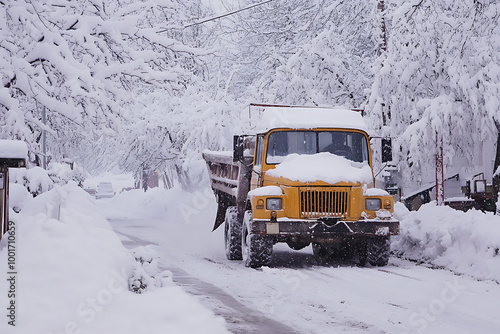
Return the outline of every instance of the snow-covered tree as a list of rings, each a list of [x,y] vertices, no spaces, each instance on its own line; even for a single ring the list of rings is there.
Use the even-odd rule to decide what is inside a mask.
[[[271,1],[219,21],[214,28],[219,41],[227,45],[226,52],[221,59],[226,65],[222,70],[222,84],[229,87],[228,91],[237,96],[245,96],[252,101],[287,104],[316,104],[360,106],[365,102],[372,79],[371,67],[376,55],[377,44],[375,36],[378,32],[376,3],[367,1],[303,1],[293,0],[291,1]],[[240,7],[251,5],[252,1],[242,1]],[[228,5],[228,10],[235,9]]]
[[[419,182],[425,171],[433,169],[434,149],[443,142],[448,166],[457,157],[472,157],[479,143],[497,138],[493,119],[500,121],[500,4],[493,0],[387,1],[295,0],[257,1],[253,0],[187,1],[176,0],[14,1],[0,1],[0,138],[24,139],[28,144],[32,163],[40,164],[42,131],[48,132],[48,149],[55,158],[72,157],[82,166],[92,169],[119,167],[133,172],[147,166],[169,173],[187,187],[203,173],[200,154],[203,149],[229,148],[231,135],[244,128],[239,112],[250,102],[293,104],[340,105],[365,108],[377,134],[394,136],[395,150],[407,183]],[[381,43],[381,21],[384,16],[387,23],[387,50],[377,58]],[[385,3],[385,12],[380,12],[380,3]]]
[[[173,183],[177,182],[187,189],[193,189],[206,175],[206,167],[201,154],[204,149],[218,150],[231,148],[232,135],[239,132],[237,126],[240,107],[237,103],[222,99],[214,100],[212,92],[202,86],[188,88],[184,95],[171,97],[160,92],[152,92],[137,98],[135,106],[131,106],[135,121],[126,126],[127,135],[121,139],[122,152],[119,167],[139,174],[145,169],[155,170],[161,173]]]
[[[496,140],[496,129],[492,118],[500,118],[500,101],[498,97],[500,92],[500,4],[496,1],[485,0],[472,2],[465,0],[454,1],[450,0],[434,1],[424,0],[398,3],[386,13],[391,22],[387,51],[379,59],[368,109],[375,125],[385,134],[395,137],[398,156],[407,185],[421,182],[422,176],[434,169],[434,155],[438,146],[444,146],[446,164],[450,165],[454,158],[466,158],[472,161],[479,142]]]
[[[85,141],[89,150],[100,137],[123,135],[122,128],[124,121],[132,119],[126,108],[134,102],[135,93],[139,90],[163,89],[165,93],[174,96],[182,93],[193,82],[193,77],[203,72],[202,64],[196,58],[203,53],[200,49],[186,45],[174,37],[183,34],[179,24],[189,12],[183,1],[139,1],[129,0],[67,1],[53,0],[42,2],[24,0],[0,2],[0,74],[2,81],[0,89],[0,137],[5,138],[16,138],[25,140],[30,146],[31,157],[36,164],[41,153],[41,130],[49,132],[49,149],[57,158],[66,155],[77,155],[81,158],[94,159],[92,151],[83,152],[79,147]],[[46,113],[46,124],[42,123],[42,112]]]
[[[275,69],[273,80],[268,86],[274,95],[273,100],[279,103],[291,103],[299,105],[343,105],[349,107],[359,107],[364,105],[373,77],[371,70],[377,51],[374,34],[377,30],[378,23],[375,19],[375,7],[372,2],[362,1],[332,1],[328,3],[322,2],[316,4],[314,20],[307,39],[303,39],[301,43],[296,45],[291,56],[285,62]]]

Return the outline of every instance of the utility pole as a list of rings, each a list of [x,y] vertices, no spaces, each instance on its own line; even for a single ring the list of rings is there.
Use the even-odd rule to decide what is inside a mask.
[[[385,11],[385,1],[383,0],[379,0],[378,3],[377,7],[381,14],[380,23],[381,31],[380,40],[377,51],[379,56],[385,51],[387,50],[387,42],[386,27],[384,11]]]
[[[494,118],[493,120],[495,124],[497,131],[497,135],[496,152],[494,166],[492,184],[493,182],[493,193],[495,197],[495,203],[498,199],[498,194],[500,190],[500,168],[499,170],[500,164],[500,122],[496,119]]]
[[[443,145],[442,138],[440,145],[439,143],[438,136],[436,132],[436,152],[435,156],[436,166],[436,201],[438,206],[442,206],[444,203],[444,171],[443,150]]]
[[[387,48],[386,26],[385,17],[385,0],[378,0],[377,7],[380,13],[379,20],[379,28],[380,26],[379,35],[377,49],[377,54],[379,57],[386,52]],[[388,125],[390,121],[391,115],[390,105],[388,106],[383,102],[381,103],[382,111],[382,122],[383,126]],[[383,61],[382,64],[383,67]]]
[[[0,158],[0,240],[9,229],[10,224],[9,219],[9,168],[26,168],[27,147],[24,141],[14,140],[0,140],[0,152],[2,152]]]
[[[46,150],[46,130],[44,129],[42,129],[42,154],[43,152],[42,161],[42,165],[43,169],[47,169]],[[44,105],[42,105],[42,122],[46,127],[46,110]]]

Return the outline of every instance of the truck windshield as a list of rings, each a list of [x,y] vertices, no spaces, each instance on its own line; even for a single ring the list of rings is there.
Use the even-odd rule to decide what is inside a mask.
[[[327,152],[344,157],[355,162],[369,162],[368,146],[366,136],[359,132],[345,131],[275,131],[270,134],[268,140],[266,162],[268,164],[280,164],[288,154],[314,154],[322,152]]]

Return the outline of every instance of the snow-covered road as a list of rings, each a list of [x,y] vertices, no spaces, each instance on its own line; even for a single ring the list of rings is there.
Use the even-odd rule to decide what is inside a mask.
[[[226,260],[223,248],[222,228],[211,233],[212,221],[215,214],[215,206],[208,195],[199,194],[188,197],[180,193],[171,192],[161,198],[149,197],[147,201],[134,201],[133,194],[122,196],[120,201],[102,201],[99,206],[108,217],[124,244],[129,247],[152,245],[160,256],[161,266],[173,273],[175,282],[194,295],[206,306],[225,318],[230,331],[237,333],[398,333],[497,333],[500,328],[497,306],[500,299],[500,285],[492,281],[480,281],[468,276],[461,276],[444,269],[433,268],[392,257],[388,266],[380,268],[360,268],[348,263],[334,263],[329,266],[321,266],[314,260],[310,246],[299,252],[290,250],[286,245],[275,245],[271,266],[256,270],[245,267],[241,262]]]

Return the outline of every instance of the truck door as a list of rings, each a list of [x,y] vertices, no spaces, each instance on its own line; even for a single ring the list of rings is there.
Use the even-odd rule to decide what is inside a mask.
[[[251,183],[250,190],[257,189],[255,188],[260,187],[261,179],[261,169],[262,159],[264,144],[264,135],[258,135],[257,138],[253,169],[251,180]]]

